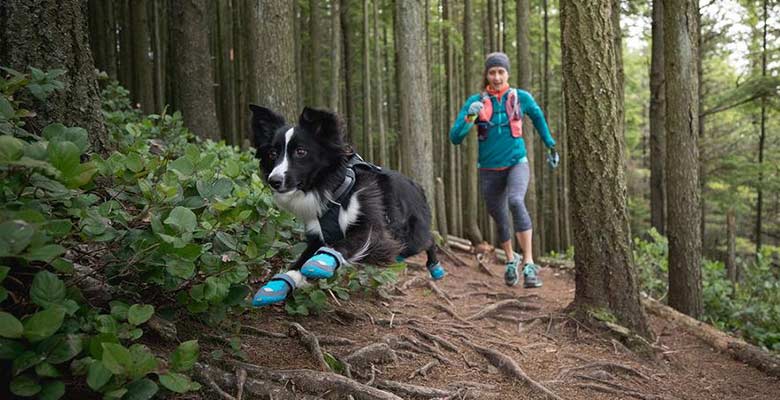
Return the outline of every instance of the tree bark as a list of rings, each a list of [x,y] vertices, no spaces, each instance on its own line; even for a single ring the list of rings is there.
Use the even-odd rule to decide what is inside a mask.
[[[299,113],[296,95],[296,66],[294,62],[295,45],[293,39],[293,3],[286,0],[265,0],[260,2],[259,14],[260,26],[256,50],[260,56],[255,77],[258,83],[259,93],[259,105],[271,108],[284,116],[287,121],[296,121]]]
[[[363,0],[363,49],[363,112],[362,131],[364,148],[363,153],[369,161],[374,161],[372,130],[371,105],[370,53],[369,22],[369,0]]]
[[[699,163],[698,138],[698,93],[697,66],[698,0],[686,0],[664,4],[664,39],[666,83],[666,112],[667,158],[666,168],[668,205],[669,271],[669,305],[679,311],[696,318],[702,313],[701,284],[701,253]]]
[[[357,93],[361,93],[357,79],[357,73],[354,60],[357,55],[355,47],[355,28],[354,23],[350,17],[350,10],[355,9],[354,0],[341,0],[341,21],[344,52],[345,85],[346,105],[347,135],[347,140],[355,145],[361,131],[359,127],[358,112],[359,105],[358,100]]]
[[[756,213],[755,239],[756,243],[756,254],[761,253],[762,241],[763,201],[763,169],[766,134],[767,106],[766,96],[761,98],[760,117],[760,130],[758,154],[758,164],[759,172],[757,186]],[[761,65],[762,73],[762,77],[767,77],[767,14],[767,1],[763,0],[763,29],[762,52],[762,61]]]
[[[431,110],[428,71],[425,42],[419,39],[424,36],[425,9],[418,0],[401,0],[396,2],[397,24],[395,31],[398,56],[399,95],[401,128],[399,134],[401,138],[401,146],[405,160],[403,164],[409,167],[408,173],[412,179],[420,185],[424,191],[435,222],[434,184],[432,159]]]
[[[665,126],[664,49],[663,45],[664,35],[664,29],[663,10],[664,0],[653,0],[652,21],[652,32],[650,86],[651,95],[649,113],[650,147],[650,194],[651,224],[661,235],[666,235],[666,188],[665,169],[666,149]]]
[[[339,76],[342,67],[341,58],[342,46],[341,33],[341,21],[340,19],[341,13],[339,5],[341,0],[331,0],[331,51],[330,55],[332,61],[330,75],[330,88],[328,104],[330,109],[334,112],[339,112],[340,82]]]
[[[34,102],[33,109],[37,115],[29,120],[27,129],[38,133],[49,124],[59,122],[69,126],[78,126],[88,130],[92,151],[107,155],[110,147],[102,113],[95,66],[89,44],[85,4],[77,0],[54,1],[48,0],[3,0],[0,4],[0,59],[3,65],[21,72],[29,72],[29,66],[44,70],[63,69],[68,72],[56,78],[65,84],[65,89],[53,93],[43,102]]]
[[[131,20],[132,46],[131,50],[134,76],[132,91],[132,96],[136,103],[140,104],[142,110],[144,114],[149,114],[154,113],[154,89],[152,71],[152,60],[149,59],[150,45],[149,23],[147,13],[147,0],[134,0],[130,7]]]
[[[373,33],[374,39],[375,79],[377,91],[376,96],[376,113],[379,135],[379,157],[377,161],[379,165],[385,165],[389,162],[388,157],[387,141],[384,118],[384,90],[383,92],[384,81],[381,66],[383,64],[381,55],[380,44],[380,38],[379,25],[380,21],[378,17],[378,0],[373,1],[373,16],[374,28]]]
[[[462,144],[462,175],[463,181],[462,194],[466,199],[463,205],[463,229],[465,235],[475,246],[484,240],[478,224],[478,212],[479,208],[477,174],[478,150],[477,135],[473,132],[467,135]],[[472,0],[465,0],[463,17],[464,25],[463,33],[464,45],[464,59],[463,63],[465,99],[470,96],[476,74],[473,66],[475,62],[473,55],[472,40]]]
[[[327,92],[320,86],[325,80],[322,64],[325,57],[325,49],[324,45],[327,39],[327,32],[326,25],[328,21],[325,15],[323,2],[318,0],[309,0],[309,6],[310,16],[309,25],[310,47],[309,56],[310,54],[311,76],[307,78],[312,82],[310,97],[311,101],[310,106],[318,108],[323,108],[327,105],[326,98]]]
[[[623,106],[619,101],[611,0],[593,1],[587,5],[575,0],[562,0],[561,5],[563,88],[565,96],[566,122],[571,134],[569,147],[573,220],[576,268],[574,309],[582,313],[594,310],[604,310],[614,315],[622,325],[644,336],[650,335],[646,317],[641,308],[637,281],[631,253],[629,224],[626,197],[624,138],[620,133],[619,110]],[[592,221],[599,221],[599,228],[594,230]]]
[[[171,8],[172,14],[170,18],[171,38],[173,45],[171,49],[173,53],[174,84],[178,107],[182,114],[185,126],[201,138],[217,140],[221,138],[217,116],[214,90],[213,73],[207,33],[208,29],[205,0],[191,0],[176,4]]]

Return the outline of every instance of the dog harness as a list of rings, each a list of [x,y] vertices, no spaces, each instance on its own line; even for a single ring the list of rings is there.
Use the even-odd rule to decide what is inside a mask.
[[[340,186],[333,192],[333,199],[329,199],[329,204],[327,210],[318,218],[321,230],[322,238],[323,242],[329,245],[341,240],[345,237],[339,224],[339,214],[343,204],[347,201],[352,193],[356,179],[355,168],[363,168],[370,171],[379,173],[383,171],[380,167],[365,161],[355,152],[348,160],[345,166],[346,170],[344,179]]]

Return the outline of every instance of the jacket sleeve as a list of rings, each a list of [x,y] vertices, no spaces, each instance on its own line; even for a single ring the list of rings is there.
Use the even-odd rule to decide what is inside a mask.
[[[552,148],[556,143],[550,132],[543,112],[530,93],[523,90],[518,89],[517,92],[521,108],[524,114],[529,116],[546,147]]]
[[[479,96],[475,95],[468,98],[457,116],[449,134],[451,142],[456,145],[461,144],[475,123],[466,121],[467,112],[470,105]]]

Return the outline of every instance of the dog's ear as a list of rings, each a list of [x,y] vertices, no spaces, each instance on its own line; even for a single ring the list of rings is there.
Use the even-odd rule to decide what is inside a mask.
[[[340,123],[337,115],[332,112],[305,107],[302,112],[299,118],[299,126],[319,136],[329,139],[340,137]]]
[[[251,104],[249,106],[252,113],[251,124],[253,136],[253,144],[255,148],[259,148],[264,145],[269,143],[272,139],[275,131],[286,124],[284,117],[267,108]]]

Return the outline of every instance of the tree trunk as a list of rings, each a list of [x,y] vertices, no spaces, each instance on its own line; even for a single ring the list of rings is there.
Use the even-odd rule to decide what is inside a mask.
[[[379,25],[380,21],[378,17],[378,0],[373,1],[373,14],[374,28],[373,33],[374,39],[375,71],[374,75],[377,89],[376,100],[376,115],[378,124],[379,136],[379,157],[377,161],[379,165],[386,165],[389,163],[387,146],[388,146],[385,128],[384,115],[384,90],[383,92],[384,81],[381,67],[383,58],[381,57],[380,42],[380,36]]]
[[[696,318],[702,313],[701,284],[701,253],[699,165],[698,138],[698,87],[696,62],[698,29],[697,22],[698,0],[686,0],[664,4],[664,45],[665,51],[667,160],[666,165],[668,212],[667,232],[669,240],[669,305],[679,311]]]
[[[119,32],[119,82],[125,88],[132,91],[135,86],[134,82],[135,76],[133,69],[134,64],[132,58],[133,41],[132,37],[131,8],[129,0],[119,0],[119,23],[120,27]]]
[[[289,121],[296,121],[299,113],[298,102],[296,95],[296,66],[294,62],[295,45],[293,39],[293,8],[292,3],[286,0],[265,0],[260,2],[259,20],[261,21],[256,51],[261,55],[255,77],[259,85],[259,105],[271,108],[279,112]]]
[[[371,105],[371,90],[370,67],[369,13],[369,0],[363,0],[363,75],[363,118],[362,125],[363,141],[364,147],[363,152],[369,161],[374,161],[372,130]]]
[[[331,0],[331,45],[330,56],[332,61],[330,75],[330,88],[328,104],[330,109],[334,112],[339,112],[340,82],[340,71],[342,67],[341,58],[341,46],[342,42],[341,39],[340,0]]]
[[[231,1],[221,1],[216,4],[217,11],[216,20],[216,36],[218,44],[217,58],[217,69],[218,109],[221,131],[226,142],[234,145],[238,145],[236,137],[235,114],[236,107],[235,100],[235,89],[233,83],[235,74],[232,29],[233,22],[232,18]]]
[[[517,27],[517,44],[518,52],[517,59],[518,83],[520,88],[529,92],[532,90],[531,83],[532,72],[531,57],[531,51],[529,27],[530,23],[530,0],[519,0],[517,3],[516,13]],[[539,226],[540,213],[537,207],[537,192],[535,174],[533,174],[530,179],[525,200],[528,211],[532,219],[533,233],[533,246],[532,250],[534,255],[541,255],[540,241],[539,237],[541,233]],[[526,147],[529,167],[533,169],[535,159],[533,133],[533,127],[529,118],[525,118],[523,122],[523,137]]]
[[[761,97],[760,120],[760,132],[758,154],[758,164],[759,172],[757,186],[756,213],[756,225],[755,230],[756,250],[756,254],[761,253],[762,241],[763,199],[763,166],[766,135],[766,121],[767,113],[766,96]],[[763,0],[763,29],[762,52],[762,77],[766,78],[767,74],[767,1]]]
[[[325,55],[325,49],[324,44],[327,39],[326,18],[323,7],[325,6],[324,2],[317,0],[309,0],[309,11],[310,15],[309,24],[310,48],[309,52],[311,69],[310,76],[307,78],[311,84],[311,92],[307,94],[310,96],[311,106],[317,108],[324,108],[327,104],[325,95],[328,93],[320,86],[325,80],[325,78],[322,66]]]
[[[729,207],[726,214],[727,236],[727,256],[725,264],[728,278],[733,284],[737,284],[737,279],[736,248],[736,215],[734,207]]]
[[[565,97],[566,123],[571,133],[569,138],[571,186],[576,268],[574,309],[582,313],[592,310],[603,310],[613,314],[621,324],[644,336],[650,335],[646,317],[640,305],[638,286],[631,254],[629,221],[626,200],[626,183],[624,169],[624,137],[620,134],[619,109],[624,106],[619,103],[617,71],[610,0],[593,0],[587,7],[575,0],[562,0],[561,15],[563,86]],[[593,221],[598,221],[599,229],[593,229]]]
[[[162,30],[161,27],[162,22],[160,17],[164,17],[164,8],[160,7],[160,0],[152,0],[151,6],[153,19],[152,22],[153,29],[151,42],[153,55],[153,85],[154,107],[155,113],[161,113],[166,104],[163,92],[164,85],[164,56],[163,45],[164,41],[161,35]]]
[[[256,51],[259,47],[258,41],[260,38],[259,33],[260,17],[259,0],[245,0],[245,4],[246,15],[245,15],[247,35],[246,42],[244,48],[247,55],[247,64],[248,92],[247,94],[248,102],[255,104],[259,101],[259,86],[258,77],[256,73],[259,67],[261,57]],[[243,109],[240,111],[248,115],[249,109]]]
[[[152,72],[152,60],[149,59],[150,45],[149,23],[147,15],[147,0],[135,0],[130,7],[132,40],[132,50],[131,48],[134,75],[132,91],[132,96],[136,103],[140,104],[142,110],[144,114],[149,114],[154,113],[154,88]]]
[[[649,115],[650,145],[650,194],[651,224],[661,235],[666,235],[666,189],[665,168],[666,150],[665,125],[664,52],[663,42],[664,38],[664,29],[663,10],[664,0],[653,0],[652,21],[652,39],[650,85],[651,93]]]
[[[173,14],[170,19],[173,60],[175,93],[177,97],[177,103],[182,114],[185,126],[201,138],[217,140],[221,138],[217,116],[214,92],[213,71],[210,54],[207,34],[208,30],[205,0],[190,0],[171,7]]]
[[[350,10],[355,9],[354,0],[341,0],[341,23],[343,35],[345,79],[346,109],[347,131],[347,140],[355,145],[361,131],[357,113],[359,107],[358,98],[355,94],[361,92],[358,86],[359,82],[356,74],[354,61],[357,56],[355,46],[355,28],[353,20],[350,17]]]
[[[398,53],[400,114],[401,128],[399,134],[401,138],[401,146],[405,160],[403,164],[409,167],[407,174],[422,187],[435,220],[434,187],[432,158],[431,119],[431,107],[428,72],[425,42],[419,39],[424,35],[425,10],[418,0],[401,0],[396,3],[397,25],[395,30],[396,38],[396,46]]]
[[[56,78],[65,84],[67,89],[53,92],[44,102],[35,102],[32,107],[37,115],[28,120],[27,130],[38,133],[49,124],[57,122],[86,129],[89,134],[92,151],[106,155],[110,149],[102,111],[94,64],[88,38],[88,29],[85,14],[86,4],[76,0],[53,1],[35,0],[3,0],[0,4],[0,59],[3,65],[21,72],[28,72],[30,67],[46,70],[55,69],[65,69],[66,73]]]
[[[466,237],[476,246],[484,240],[478,224],[478,187],[477,178],[478,146],[476,134],[472,133],[466,136],[462,144],[462,189],[461,193],[466,198],[463,207],[463,230]],[[465,0],[463,17],[464,25],[463,35],[464,45],[464,59],[463,64],[464,82],[464,98],[470,96],[476,74],[474,70],[475,61],[473,56],[472,39],[472,5],[471,0]]]

